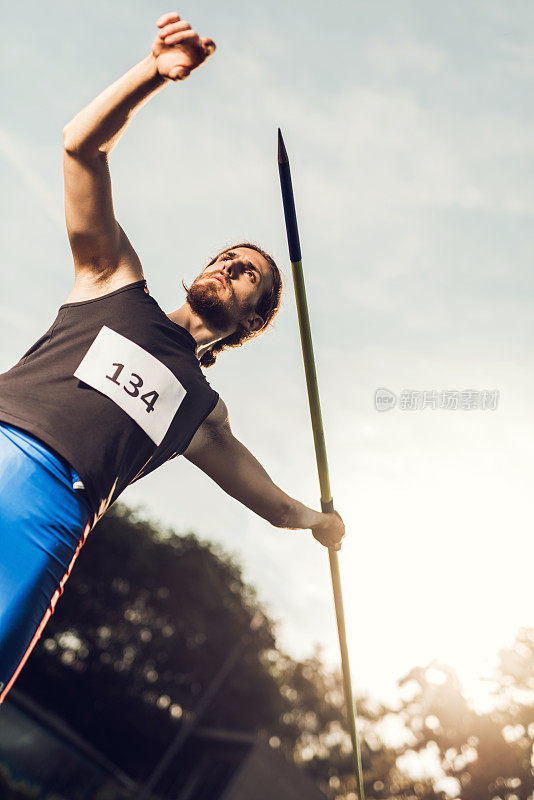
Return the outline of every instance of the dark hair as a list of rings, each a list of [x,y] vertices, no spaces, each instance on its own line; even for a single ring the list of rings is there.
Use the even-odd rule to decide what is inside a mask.
[[[252,243],[246,242],[226,247],[207,263],[206,268],[214,264],[217,259],[223,254],[238,248],[245,248],[253,250],[258,253],[266,260],[270,267],[272,278],[272,287],[264,293],[258,302],[255,311],[263,320],[261,327],[255,331],[250,331],[240,325],[236,331],[228,336],[214,343],[200,358],[200,365],[205,368],[213,365],[219,352],[225,349],[239,346],[261,334],[269,325],[278,311],[280,305],[282,289],[282,278],[280,270],[272,257],[260,247]]]

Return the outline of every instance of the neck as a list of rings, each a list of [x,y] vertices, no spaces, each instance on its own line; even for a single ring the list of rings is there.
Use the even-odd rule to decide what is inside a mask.
[[[192,310],[188,303],[186,303],[175,311],[166,315],[170,320],[179,325],[189,332],[193,337],[197,343],[196,354],[199,358],[216,342],[232,333],[234,329],[230,328],[222,330],[218,328],[211,326],[201,317]]]

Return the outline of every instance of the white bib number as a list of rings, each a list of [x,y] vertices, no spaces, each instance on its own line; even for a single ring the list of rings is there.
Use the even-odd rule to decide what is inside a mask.
[[[180,382],[168,368],[157,359],[137,344],[106,326],[103,326],[76,370],[74,376],[105,395],[114,402],[134,420],[158,446],[163,440],[180,405],[186,395],[186,391]]]

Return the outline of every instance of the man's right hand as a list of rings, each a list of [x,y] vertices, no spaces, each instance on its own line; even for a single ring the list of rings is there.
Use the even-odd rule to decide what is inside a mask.
[[[312,533],[315,539],[325,546],[336,550],[340,550],[342,541],[345,535],[345,526],[341,517],[337,511],[327,513],[321,513],[319,521],[311,527]]]
[[[169,12],[158,19],[157,25],[160,30],[152,46],[152,54],[155,59],[157,70],[162,77],[172,80],[181,80],[187,77],[191,71],[201,65],[215,50],[215,43],[207,37],[200,38],[198,34],[192,30],[189,23],[180,19],[179,15],[175,12]]]

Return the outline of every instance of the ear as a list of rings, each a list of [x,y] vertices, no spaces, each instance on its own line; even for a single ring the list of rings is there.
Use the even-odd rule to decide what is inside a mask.
[[[257,314],[253,314],[243,320],[242,324],[248,332],[255,332],[259,330],[263,326],[264,322],[263,318]]]

